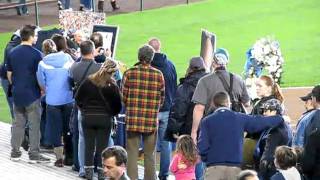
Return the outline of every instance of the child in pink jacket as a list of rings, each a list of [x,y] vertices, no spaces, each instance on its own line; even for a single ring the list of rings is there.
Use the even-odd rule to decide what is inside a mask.
[[[176,179],[177,180],[195,180],[195,166],[198,160],[198,152],[196,146],[193,141],[190,135],[183,135],[178,138],[177,142],[176,153],[173,158],[170,165],[170,170],[174,175]]]

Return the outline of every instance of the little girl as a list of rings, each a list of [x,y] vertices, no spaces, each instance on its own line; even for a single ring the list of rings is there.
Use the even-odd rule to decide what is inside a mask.
[[[195,180],[195,166],[198,160],[198,152],[195,144],[192,139],[190,135],[182,135],[178,138],[177,142],[176,153],[174,156],[170,165],[170,170],[174,175],[176,179],[177,180]]]

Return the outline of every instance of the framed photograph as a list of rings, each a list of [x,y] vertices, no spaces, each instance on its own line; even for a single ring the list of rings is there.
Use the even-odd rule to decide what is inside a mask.
[[[117,40],[119,32],[119,28],[118,26],[106,25],[94,25],[93,27],[93,31],[91,32],[96,32],[100,33],[103,37],[103,48],[111,50],[112,54],[112,58],[115,58],[116,52]]]

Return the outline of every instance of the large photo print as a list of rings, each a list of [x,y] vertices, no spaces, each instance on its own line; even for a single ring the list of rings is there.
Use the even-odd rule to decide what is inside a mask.
[[[63,10],[59,11],[59,25],[67,32],[74,32],[78,30],[81,30],[88,38],[92,32],[93,26],[96,25],[101,25],[105,24],[105,14],[103,13],[90,12],[82,11],[78,11]]]

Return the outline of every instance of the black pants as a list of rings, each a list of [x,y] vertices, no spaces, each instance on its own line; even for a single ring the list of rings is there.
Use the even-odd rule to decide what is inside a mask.
[[[87,112],[82,114],[82,119],[83,117],[82,124],[85,143],[85,166],[88,167],[93,167],[94,157],[94,153],[95,151],[97,157],[101,157],[102,152],[107,146],[111,129],[111,118],[108,114],[90,113]],[[97,163],[98,167],[102,167],[102,162],[101,158],[97,158]]]

